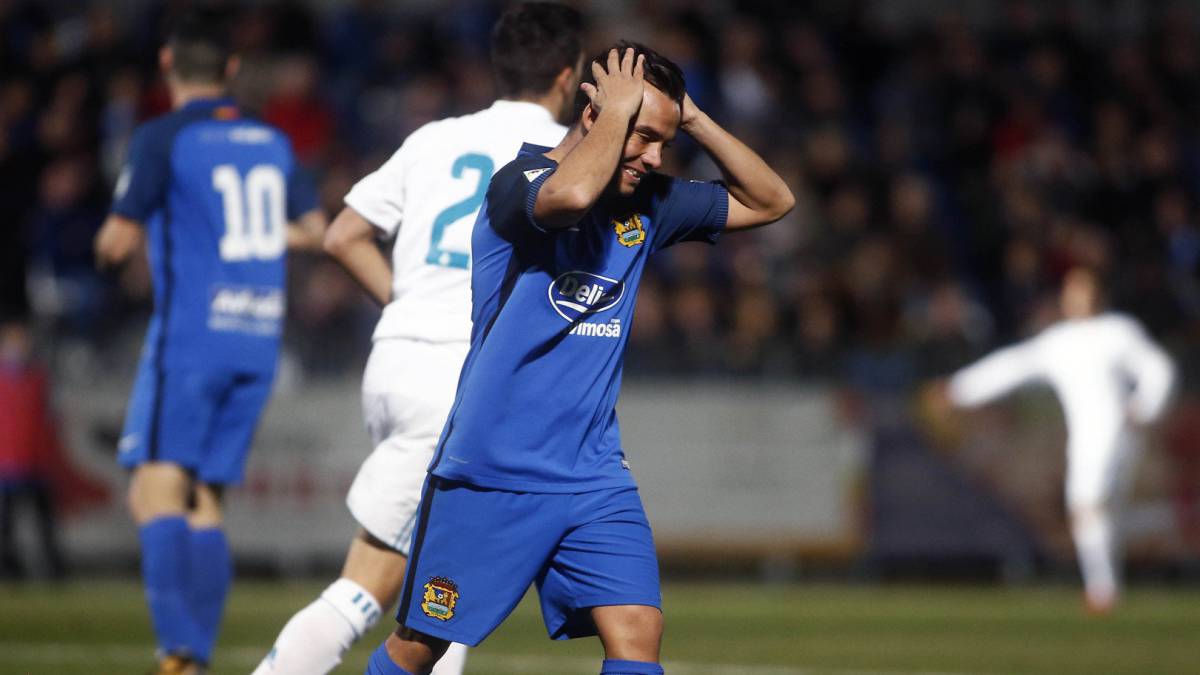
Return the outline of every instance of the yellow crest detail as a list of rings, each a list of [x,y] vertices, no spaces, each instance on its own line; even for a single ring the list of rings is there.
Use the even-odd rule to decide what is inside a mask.
[[[456,603],[460,596],[456,583],[446,577],[433,577],[424,586],[424,593],[421,608],[427,616],[442,621],[447,621],[454,616]]]
[[[618,241],[624,246],[631,247],[642,244],[645,240],[646,233],[639,214],[635,214],[623,221],[612,220]]]

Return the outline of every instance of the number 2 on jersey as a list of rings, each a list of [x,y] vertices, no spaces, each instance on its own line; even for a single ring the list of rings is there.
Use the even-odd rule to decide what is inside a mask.
[[[221,259],[230,262],[239,262],[252,259],[271,260],[279,257],[286,248],[285,197],[286,186],[283,174],[278,167],[267,164],[256,165],[242,178],[236,167],[230,164],[215,166],[212,175],[213,188],[221,195],[225,222],[225,232],[219,243]]]
[[[465,170],[473,170],[478,173],[475,191],[465,199],[451,205],[439,213],[433,222],[430,247],[426,257],[427,264],[467,270],[470,258],[468,253],[448,250],[441,248],[441,242],[447,227],[456,221],[472,214],[480,207],[485,197],[488,183],[493,173],[494,163],[488,156],[476,153],[468,153],[457,158],[452,166],[452,177],[461,179]]]

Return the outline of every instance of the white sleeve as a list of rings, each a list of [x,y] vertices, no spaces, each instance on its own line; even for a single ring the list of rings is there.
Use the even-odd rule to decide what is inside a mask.
[[[411,140],[411,136],[383,165],[357,182],[346,195],[344,199],[345,204],[361,215],[375,227],[389,237],[395,234],[402,221],[404,214],[406,174],[408,170]]]
[[[1166,352],[1147,336],[1140,326],[1135,326],[1127,351],[1122,358],[1122,366],[1135,385],[1130,397],[1129,412],[1134,421],[1143,424],[1152,422],[1160,416],[1166,408],[1174,386],[1176,377],[1175,366]]]
[[[1043,376],[1038,355],[1037,337],[1024,342],[1000,349],[955,373],[950,379],[948,393],[953,404],[960,407],[973,407],[985,404]]]

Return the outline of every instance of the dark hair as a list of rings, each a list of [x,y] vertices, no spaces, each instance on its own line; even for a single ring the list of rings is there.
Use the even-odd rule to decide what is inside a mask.
[[[228,60],[232,56],[226,14],[213,10],[192,10],[182,15],[173,25],[168,36],[167,45],[171,48],[173,58],[172,73],[181,80],[189,82],[217,83],[224,82]]]
[[[529,94],[540,94],[549,90],[560,72],[565,68],[575,68],[581,56],[583,20],[579,12],[572,8],[550,2],[529,2],[513,6],[503,13],[493,28],[491,36],[491,55],[493,72],[499,95],[506,98]]]
[[[620,40],[591,59],[585,64],[582,82],[594,84],[595,80],[590,67],[592,62],[598,62],[602,65],[606,64],[609,52],[615,48],[622,57],[627,49],[634,49],[634,59],[639,55],[644,55],[643,76],[646,83],[660,90],[681,107],[686,93],[686,83],[682,72],[678,65],[659,53],[648,47],[636,42]],[[577,120],[589,101],[588,96],[581,91],[576,94],[574,118]]]

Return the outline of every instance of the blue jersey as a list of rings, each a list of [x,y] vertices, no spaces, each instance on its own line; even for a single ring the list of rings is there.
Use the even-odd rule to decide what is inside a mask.
[[[532,213],[539,189],[557,165],[542,154],[550,149],[526,144],[519,155],[493,177],[473,231],[472,312],[472,343],[460,377],[457,397],[430,469],[434,475],[487,488],[529,492],[580,492],[634,484],[621,447],[615,409],[621,377],[623,358],[640,278],[650,254],[674,243],[691,240],[714,242],[724,227],[728,208],[728,191],[718,183],[687,181],[655,174],[646,175],[631,199],[604,197],[574,228],[555,231],[540,227]]]
[[[260,122],[243,118],[230,99],[201,99],[139,127],[132,138],[128,162],[118,182],[112,213],[145,224],[154,286],[154,314],[147,333],[146,356],[163,367],[220,367],[257,372],[274,370],[284,309],[286,224],[317,206],[313,189],[301,179],[288,141],[280,131]]]

